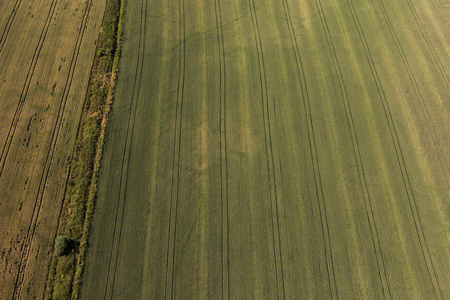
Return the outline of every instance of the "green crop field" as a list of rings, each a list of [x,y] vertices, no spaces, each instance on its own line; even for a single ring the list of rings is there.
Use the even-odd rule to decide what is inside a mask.
[[[99,187],[81,294],[83,299],[338,299],[448,299],[450,295],[450,89],[450,7],[448,2],[436,0],[235,0],[187,1],[125,0],[123,48],[99,180]]]

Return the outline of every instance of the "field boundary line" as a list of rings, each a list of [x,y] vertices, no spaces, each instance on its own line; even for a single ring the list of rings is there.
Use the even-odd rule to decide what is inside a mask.
[[[32,245],[34,235],[46,186],[50,168],[52,164],[58,138],[61,127],[63,123],[63,117],[73,78],[85,30],[87,25],[87,21],[90,10],[92,4],[92,0],[86,3],[86,4],[81,23],[79,29],[75,46],[69,68],[69,70],[61,99],[55,124],[51,138],[51,142],[44,161],[44,168],[42,172],[34,207],[28,230],[27,236],[21,248],[22,255],[19,267],[19,271],[16,278],[15,286],[13,295],[13,299],[17,299],[20,298],[23,282],[25,276],[29,252]]]
[[[22,2],[22,0],[17,0],[9,17],[8,16],[8,20],[0,38],[0,53],[1,53],[3,49],[9,34],[9,32],[13,23],[18,10]]]
[[[49,28],[53,18],[53,16],[58,0],[53,0],[49,9],[45,23],[40,35],[38,43],[34,52],[30,66],[27,73],[23,88],[22,89],[14,116],[9,129],[2,151],[0,155],[0,177],[2,176],[4,168],[13,138],[14,138],[16,128],[19,121],[24,104],[27,97],[28,91],[32,80],[37,62],[39,59],[39,55],[42,49]]]
[[[279,223],[278,204],[276,184],[276,178],[273,151],[272,139],[270,121],[270,117],[269,100],[266,73],[264,56],[258,21],[254,0],[249,0],[249,5],[253,28],[256,49],[258,60],[261,94],[261,101],[264,129],[265,144],[266,154],[267,172],[269,188],[269,199],[271,220],[272,232],[273,251],[276,282],[277,297],[280,298],[285,299],[285,289],[284,274],[282,258],[282,247],[280,233]]]
[[[391,22],[387,11],[382,0],[378,0],[383,16],[388,28],[391,35],[394,40],[397,50],[402,59],[403,64],[408,74],[408,77],[416,95],[417,95],[419,104],[421,105],[422,109],[425,113],[425,115],[430,127],[431,135],[434,147],[435,147],[444,176],[447,184],[447,188],[450,189],[449,171],[445,156],[437,138],[437,135],[434,127],[432,121],[430,114],[424,99],[413,71],[396,32]]]
[[[299,77],[301,87],[303,107],[308,135],[309,146],[311,158],[311,164],[314,176],[314,183],[317,202],[318,203],[321,226],[322,237],[327,273],[327,279],[330,297],[338,299],[338,292],[333,261],[332,246],[326,209],[325,200],[322,183],[320,169],[320,165],[317,148],[311,109],[307,82],[302,60],[292,19],[290,7],[288,1],[282,0],[285,17],[294,54],[297,72]]]
[[[430,280],[432,284],[434,292],[438,298],[443,298],[430,253],[429,252],[420,217],[407,169],[396,128],[385,92],[380,79],[363,30],[352,1],[350,0],[346,0],[361,41],[364,48],[365,54],[372,73],[383,108],[390,132],[391,138],[393,142],[399,166],[402,176],[402,180],[408,200],[418,239],[425,262]]]
[[[178,209],[180,178],[180,174],[182,130],[182,115],[184,100],[186,53],[186,33],[184,0],[178,0],[178,22],[179,46],[178,69],[178,73],[177,92],[174,131],[172,170],[172,182],[169,215],[167,253],[166,271],[165,278],[164,299],[174,299],[175,281],[176,242]]]
[[[229,210],[228,187],[228,171],[227,148],[227,124],[226,119],[227,115],[226,98],[226,68],[225,53],[223,33],[222,15],[221,8],[221,0],[215,0],[215,15],[217,31],[218,56],[220,79],[220,121],[219,127],[220,133],[220,171],[221,175],[220,179],[221,185],[221,239],[222,273],[222,299],[231,299],[230,288],[230,269],[229,246]]]

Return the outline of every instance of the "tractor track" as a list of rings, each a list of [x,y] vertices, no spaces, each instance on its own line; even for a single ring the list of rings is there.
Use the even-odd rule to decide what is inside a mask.
[[[114,223],[113,237],[111,245],[104,295],[104,299],[113,298],[119,258],[119,253],[123,227],[126,203],[126,197],[128,185],[128,176],[133,138],[134,134],[136,113],[140,95],[140,89],[145,55],[147,20],[147,0],[141,0],[140,23],[138,49],[138,54],[136,62],[136,70],[134,76],[135,77],[130,104],[127,124],[128,124],[125,136],[125,143],[122,156],[120,177],[119,186],[119,192],[117,196],[117,206]]]
[[[433,125],[432,119],[415,76],[404,50],[401,44],[397,34],[394,27],[391,22],[387,11],[382,0],[378,0],[382,13],[390,34],[394,41],[397,50],[402,59],[402,62],[408,74],[409,80],[417,97],[419,103],[426,117],[430,130],[430,135],[432,139],[433,145],[436,151],[444,177],[446,181],[447,187],[450,191],[450,178],[448,166],[446,159],[441,146],[439,143],[435,129]]]
[[[367,220],[370,229],[372,246],[376,260],[378,272],[378,275],[384,299],[391,299],[391,292],[386,270],[385,261],[373,210],[372,200],[367,182],[365,167],[364,166],[353,116],[346,86],[340,63],[337,56],[333,40],[329,30],[328,23],[323,12],[320,1],[316,1],[322,19],[323,18],[322,25],[326,36],[328,45],[333,63],[337,79],[338,77],[341,98],[346,114],[347,125],[351,136],[353,155],[357,166],[358,176],[362,197],[363,197]]]
[[[47,152],[44,162],[44,168],[40,180],[37,194],[36,194],[32,217],[28,226],[27,235],[21,247],[21,258],[15,282],[15,285],[12,299],[20,299],[29,256],[38,219],[39,219],[40,210],[44,195],[49,175],[49,171],[52,164],[58,139],[59,133],[63,123],[65,110],[78,58],[85,30],[87,26],[87,22],[90,10],[92,4],[92,0],[90,0],[86,5],[84,13],[80,25],[76,42],[70,63],[69,70],[64,87],[63,92],[59,106],[55,125],[52,132],[50,146]],[[41,50],[43,42],[43,40],[39,50]],[[35,62],[34,67],[37,66]],[[48,26],[45,32],[47,32]],[[30,76],[30,82],[32,76]]]
[[[261,95],[262,109],[264,129],[265,143],[267,166],[267,171],[269,190],[270,211],[272,224],[273,251],[278,299],[285,299],[285,287],[282,254],[282,246],[280,232],[277,193],[275,167],[272,140],[268,90],[267,83],[264,55],[255,5],[254,0],[249,0],[249,5],[253,28],[256,49],[258,60],[259,75],[260,79]]]
[[[330,297],[338,299],[338,293],[334,267],[333,262],[332,244],[329,229],[329,224],[326,209],[320,169],[320,165],[317,148],[309,96],[307,83],[305,73],[295,30],[293,25],[290,7],[288,1],[282,0],[282,2],[291,43],[294,54],[296,67],[301,85],[303,106],[304,110],[306,125],[308,132],[308,138],[311,160],[312,170],[313,168],[315,190],[319,211],[321,225],[322,237],[327,273],[327,278]]]
[[[0,53],[1,53],[4,47],[4,45],[9,34],[11,27],[13,23],[18,10],[22,2],[22,0],[17,0],[13,8],[13,9],[8,18],[8,20],[5,27],[2,32],[2,34],[0,37]]]
[[[445,10],[446,9],[442,4],[440,0],[435,0],[435,1],[439,7],[441,12],[445,19],[446,19],[447,23],[450,23],[450,19],[448,15]]]
[[[173,299],[175,292],[175,272],[177,223],[180,180],[181,147],[182,135],[182,122],[184,98],[185,78],[186,52],[186,35],[185,12],[185,0],[178,0],[179,28],[178,27],[179,40],[179,64],[177,90],[176,109],[175,115],[173,151],[172,170],[172,184],[170,201],[167,252],[167,256],[165,280],[164,299]]]
[[[430,253],[429,252],[421,221],[411,183],[409,177],[405,161],[397,131],[385,92],[380,79],[367,42],[366,38],[355,9],[351,0],[347,0],[348,7],[351,12],[354,23],[358,31],[359,36],[364,49],[367,60],[371,70],[372,75],[376,85],[379,97],[382,103],[385,117],[388,124],[392,141],[396,152],[397,160],[401,173],[406,195],[409,203],[411,213],[414,223],[422,254],[424,258],[430,280],[432,284],[436,297],[443,299],[442,293],[436,274]]]
[[[434,0],[435,4],[439,7],[441,13],[444,17],[446,19],[447,23],[450,23],[450,20],[448,15],[445,10],[446,10],[446,7],[443,5],[441,0]],[[449,5],[448,3],[447,5]]]
[[[441,60],[438,55],[429,38],[427,33],[424,28],[424,26],[420,20],[420,19],[414,6],[410,0],[406,0],[406,1],[411,12],[423,38],[426,43],[429,50],[436,64],[447,87],[448,89],[450,82],[449,77]]]
[[[434,1],[439,8],[441,13],[444,17],[448,24],[449,22],[450,24],[450,20],[449,17],[445,11],[446,8],[443,6],[440,0],[436,0]]]
[[[10,149],[11,145],[21,114],[25,101],[27,97],[29,88],[33,77],[37,62],[45,40],[48,30],[53,18],[53,16],[58,0],[53,0],[50,7],[45,23],[40,35],[37,47],[35,48],[31,63],[26,76],[25,82],[20,95],[18,104],[6,138],[2,151],[0,155],[0,179],[2,175],[4,168]]]
[[[227,115],[226,98],[226,74],[225,53],[223,33],[223,26],[222,19],[221,4],[221,0],[215,0],[215,11],[217,32],[218,54],[218,58],[220,78],[220,127],[220,155],[221,207],[221,223],[222,227],[221,234],[222,278],[222,299],[230,299],[230,270],[229,247],[229,210],[228,187],[228,171],[227,148],[227,124],[226,119]]]

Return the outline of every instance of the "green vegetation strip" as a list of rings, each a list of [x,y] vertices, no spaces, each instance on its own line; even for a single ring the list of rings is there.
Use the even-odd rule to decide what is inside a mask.
[[[65,255],[53,254],[48,275],[45,294],[45,299],[78,299],[81,285],[81,279],[84,267],[88,235],[93,214],[94,204],[97,192],[97,183],[107,121],[113,95],[118,63],[120,55],[123,17],[123,0],[107,0],[102,26],[99,36],[90,79],[79,127],[68,181],[58,229],[57,236],[66,236],[73,241],[73,249]]]

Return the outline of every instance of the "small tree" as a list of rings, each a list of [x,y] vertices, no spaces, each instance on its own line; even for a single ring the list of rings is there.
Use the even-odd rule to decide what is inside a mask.
[[[55,240],[55,245],[54,252],[56,256],[63,256],[68,254],[72,248],[73,246],[73,241],[69,238],[67,236],[59,235]]]

